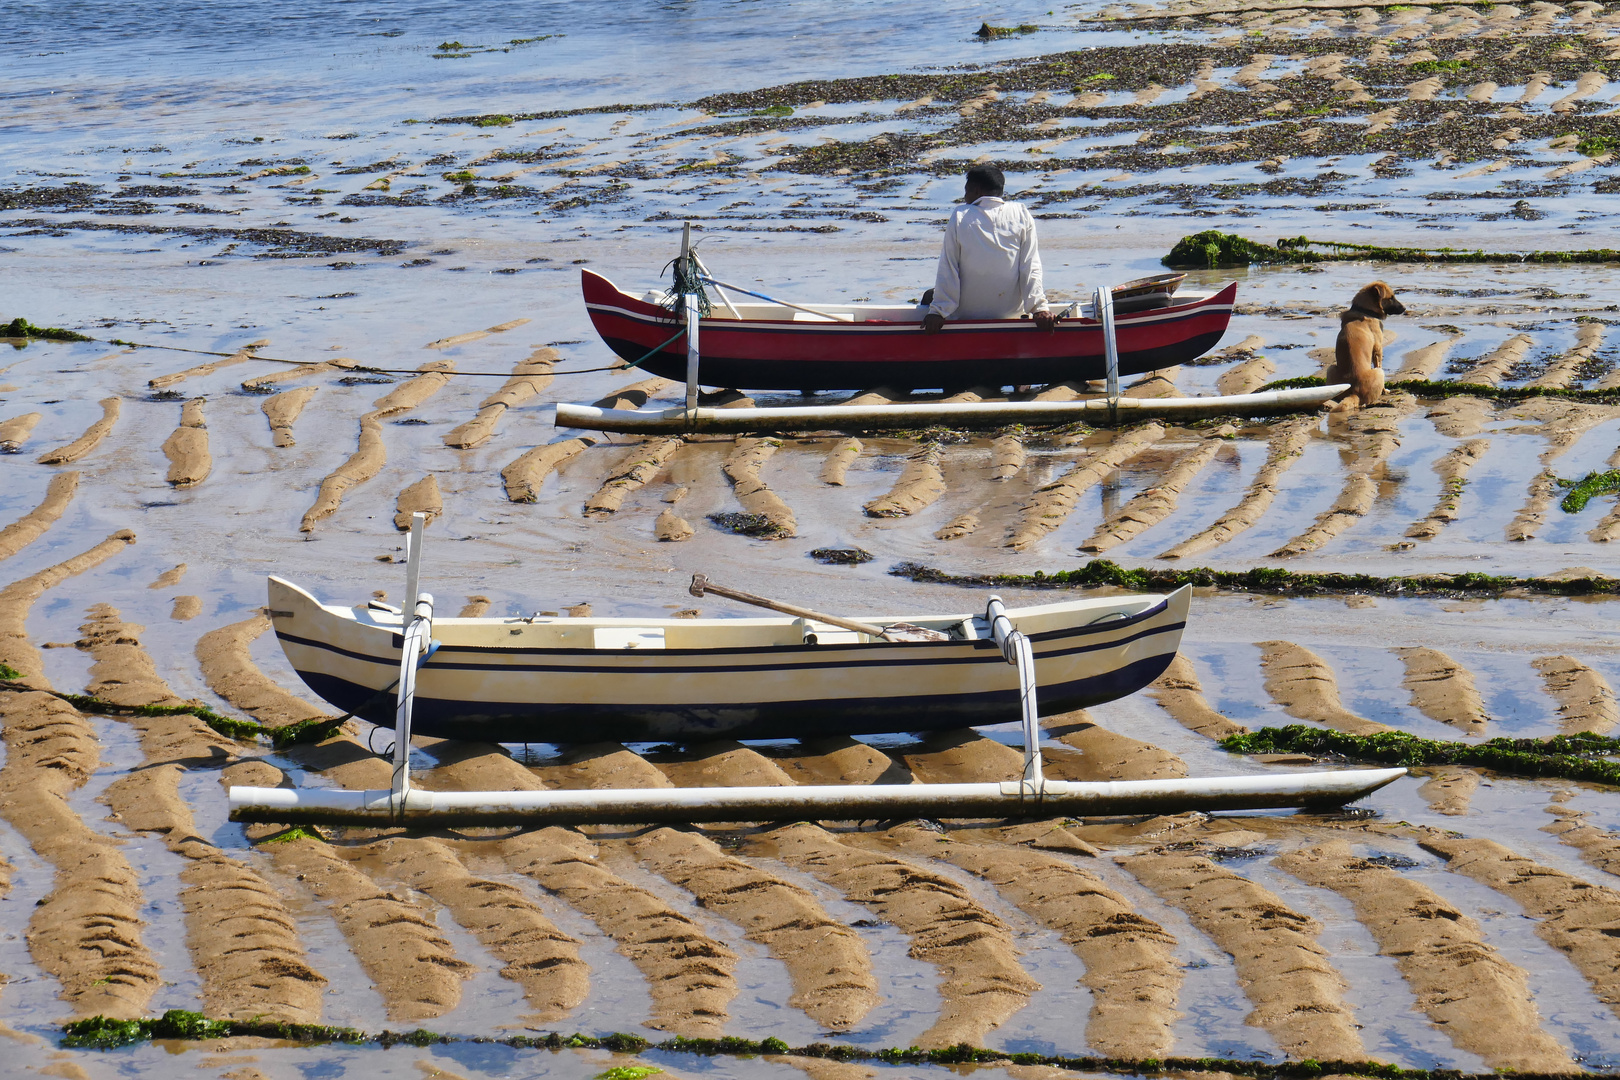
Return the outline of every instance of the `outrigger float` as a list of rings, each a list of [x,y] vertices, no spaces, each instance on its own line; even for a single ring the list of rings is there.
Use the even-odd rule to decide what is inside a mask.
[[[279,577],[270,579],[269,614],[287,657],[311,689],[334,705],[379,724],[394,720],[393,781],[390,790],[231,787],[230,820],[289,824],[510,825],[880,819],[920,815],[951,818],[1118,815],[1344,805],[1404,776],[1403,768],[1144,781],[1076,782],[1046,780],[1041,765],[1039,717],[1128,696],[1159,676],[1177,652],[1191,592],[1088,599],[1014,610],[991,596],[983,613],[865,621],[839,618],[765,601],[795,618],[680,620],[525,618],[435,619],[433,596],[418,589],[424,515],[415,514],[407,559],[408,614],[385,606],[331,607]],[[409,753],[412,734],[509,742],[584,742],[796,737],[949,729],[1001,722],[1016,698],[1025,745],[1022,774],[1003,783],[450,792],[420,790],[410,783]],[[692,587],[755,602],[762,599],[711,585],[699,576]]]
[[[1311,411],[1349,389],[1348,383],[1248,394],[1181,398],[1130,398],[1115,396],[1073,401],[977,402],[905,402],[877,405],[846,405],[733,408],[673,408],[661,410],[620,410],[568,403],[557,404],[556,427],[641,434],[732,433],[764,431],[845,431],[908,430],[939,426],[954,428],[991,427],[1014,424],[1066,424],[1081,420],[1104,425],[1149,418],[1188,421],[1219,416],[1267,416]]]
[[[1119,379],[1189,362],[1216,346],[1226,329],[1235,303],[1236,282],[1209,294],[1175,298],[1184,274],[1159,275],[1096,290],[1092,304],[1071,303],[1054,329],[1043,332],[1029,318],[948,322],[939,334],[924,335],[919,328],[928,308],[922,304],[798,304],[713,278],[691,245],[689,224],[684,232],[672,290],[635,297],[589,269],[582,272],[582,291],[588,314],[603,341],[630,366],[687,383],[684,407],[659,410],[612,410],[563,402],[556,407],[557,427],[631,433],[676,433],[901,429],[937,425],[965,427],[1161,418],[1187,421],[1223,415],[1270,415],[1312,410],[1350,388],[1345,384],[1241,395],[1141,399],[1122,397]],[[704,385],[749,389],[814,391],[892,386],[910,389],[980,386],[997,387],[1105,380],[1104,396],[1070,401],[901,402],[893,404],[712,408],[699,407],[699,381]],[[724,310],[709,301],[712,286]]]

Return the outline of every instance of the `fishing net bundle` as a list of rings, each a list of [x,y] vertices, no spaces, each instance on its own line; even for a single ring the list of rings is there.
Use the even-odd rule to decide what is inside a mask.
[[[684,296],[694,295],[700,317],[708,317],[711,312],[711,303],[703,284],[695,247],[666,265],[665,270],[673,270],[673,285],[665,292],[663,306],[667,307],[675,317],[684,317]]]

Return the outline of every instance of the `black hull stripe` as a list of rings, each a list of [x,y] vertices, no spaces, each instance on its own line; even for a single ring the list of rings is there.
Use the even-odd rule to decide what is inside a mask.
[[[829,736],[940,730],[1014,722],[1018,719],[1016,691],[890,699],[828,699],[782,703],[703,705],[583,705],[542,702],[515,703],[496,712],[488,704],[417,697],[413,710],[413,732],[430,737],[506,742],[582,743],[609,740],[633,742],[673,739],[809,739]],[[1053,715],[1126,697],[1148,685],[1168,667],[1173,654],[1161,654],[1089,678],[1041,688],[1040,715]],[[313,691],[340,710],[352,711],[375,695],[373,689],[320,672],[299,672]],[[389,699],[357,713],[364,719],[384,726],[393,723],[394,705]]]
[[[820,663],[798,663],[779,660],[748,664],[708,665],[679,665],[650,663],[636,671],[621,667],[583,668],[578,662],[543,664],[539,663],[457,662],[448,658],[466,650],[444,646],[422,667],[450,671],[493,671],[517,673],[540,673],[557,672],[581,674],[626,675],[713,674],[825,669],[829,670],[880,667],[906,667],[973,664],[1005,664],[999,652],[970,656],[928,657],[861,660],[834,657]],[[1136,641],[1168,633],[1179,633],[1186,627],[1183,621],[1139,631],[1131,636],[1035,653],[1037,661],[1121,647]],[[383,657],[351,651],[320,641],[277,632],[279,640],[390,668],[398,667],[398,657]],[[522,650],[526,653],[562,656],[582,653],[599,655],[608,650]],[[636,654],[660,662],[662,650],[650,650]],[[708,650],[672,650],[677,653],[704,652]],[[791,645],[779,648],[805,651]],[[611,655],[621,658],[625,653],[614,651]],[[510,656],[517,657],[519,650],[512,650]]]
[[[1100,356],[1027,358],[988,357],[957,360],[912,361],[805,361],[705,355],[700,363],[702,385],[757,389],[850,389],[886,384],[915,389],[974,384],[1001,386],[1098,379],[1106,376],[1105,360]],[[1189,362],[1216,346],[1224,335],[1224,329],[1187,338],[1169,345],[1120,353],[1120,375],[1137,375]],[[640,365],[642,371],[679,382],[685,380],[685,353],[657,352]],[[603,335],[604,342],[622,359],[631,360],[644,356],[647,346],[626,339]]]

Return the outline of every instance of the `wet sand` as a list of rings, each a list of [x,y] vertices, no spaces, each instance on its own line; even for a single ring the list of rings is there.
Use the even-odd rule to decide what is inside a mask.
[[[285,575],[333,605],[402,599],[401,536],[414,510],[431,515],[423,579],[444,612],[752,615],[751,609],[685,593],[690,573],[849,615],[983,610],[985,594],[888,574],[906,560],[958,572],[1055,573],[1102,553],[1124,565],[1371,573],[1617,574],[1613,495],[1566,514],[1559,482],[1616,467],[1620,410],[1586,402],[1391,395],[1357,416],[1083,430],[643,439],[555,430],[553,402],[671,408],[684,388],[615,367],[578,303],[578,265],[601,269],[634,294],[654,285],[687,218],[720,276],[792,297],[911,299],[929,282],[935,233],[969,160],[998,160],[1037,219],[1054,296],[1153,271],[1174,240],[1198,229],[1517,250],[1605,246],[1613,164],[1555,142],[1571,125],[1607,134],[1600,12],[1177,5],[1030,17],[1045,28],[1007,44],[970,41],[972,25],[889,80],[710,66],[696,85],[631,109],[577,89],[526,96],[487,76],[528,47],[431,62],[436,35],[413,64],[487,74],[429,78],[410,127],[348,115],[270,126],[249,150],[155,115],[143,150],[65,155],[29,135],[30,174],[0,191],[6,258],[43,272],[13,278],[6,316],[224,356],[37,340],[7,354],[0,413],[0,660],[20,677],[0,689],[0,1011],[18,1067],[57,1076],[183,1068],[234,1079],[375,1074],[587,1076],[636,1059],[603,1051],[269,1046],[55,1050],[58,1021],[166,1010],[485,1036],[548,1030],[939,1047],[963,1040],[1011,1053],[1373,1060],[1420,1068],[1555,1070],[1620,1066],[1613,924],[1620,913],[1620,821],[1607,788],[1458,767],[1422,769],[1350,812],[982,822],[822,822],[731,828],[332,830],[303,836],[225,822],[227,784],[385,786],[390,734],[353,719],[326,744],[283,751],[218,735],[194,716],[85,712],[46,690],[221,713],[275,727],[336,714],[293,675],[262,613],[265,574]],[[1335,763],[1226,754],[1212,740],[1282,723],[1463,741],[1615,730],[1612,598],[1278,596],[1198,588],[1181,655],[1149,691],[1044,724],[1048,775],[1087,780],[1286,772]],[[1390,279],[1410,307],[1387,350],[1395,378],[1457,378],[1499,387],[1614,387],[1611,265],[1328,263],[1191,272],[1186,290],[1240,280],[1239,306],[1218,358],[1140,379],[1131,395],[1233,393],[1319,372],[1345,302],[1370,277]],[[758,743],[419,744],[411,759],[418,784],[438,790],[999,781],[1018,775],[1023,735],[1008,723],[948,733]],[[943,1074],[939,1068],[647,1053],[670,1076]],[[1091,386],[918,390],[1072,401]],[[828,566],[808,556],[818,548],[867,550],[872,562]],[[26,114],[81,139],[59,101]],[[1071,594],[1005,586],[1009,606]],[[987,1076],[1047,1076],[1033,1067],[989,1065]]]

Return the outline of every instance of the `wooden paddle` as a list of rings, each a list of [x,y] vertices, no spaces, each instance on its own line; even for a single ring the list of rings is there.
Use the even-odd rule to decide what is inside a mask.
[[[886,628],[819,612],[745,592],[714,584],[704,574],[694,574],[689,590],[692,596],[701,598],[710,593],[748,604],[843,628],[892,642],[907,641],[949,641],[949,636],[941,632],[902,623]]]

